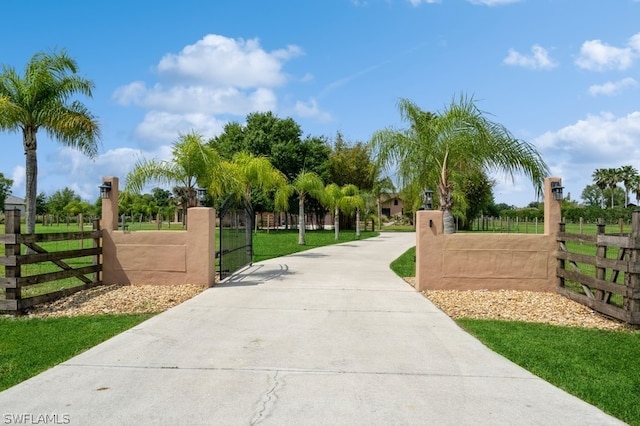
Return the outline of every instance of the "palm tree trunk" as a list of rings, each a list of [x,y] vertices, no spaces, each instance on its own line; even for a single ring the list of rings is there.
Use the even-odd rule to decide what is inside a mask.
[[[37,146],[36,135],[35,131],[28,127],[23,130],[23,143],[25,151],[26,163],[26,186],[25,190],[26,208],[26,230],[28,234],[33,234],[35,231],[37,184],[37,154],[36,150]]]
[[[358,209],[356,209],[356,236],[359,237],[361,236],[360,229],[360,210]]]
[[[335,240],[338,241],[339,239],[339,210],[336,206],[334,213],[334,228]]]
[[[299,198],[299,240],[298,244],[300,245],[304,245],[306,244],[305,237],[305,229],[304,206],[304,195],[300,193]]]
[[[444,229],[443,230],[444,234],[453,234],[455,231],[455,225],[454,218],[451,210],[447,210],[443,210],[443,225]]]

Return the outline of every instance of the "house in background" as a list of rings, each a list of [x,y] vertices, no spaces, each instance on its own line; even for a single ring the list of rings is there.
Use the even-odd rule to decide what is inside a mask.
[[[381,213],[388,218],[390,218],[403,215],[403,202],[399,195],[399,194],[392,193],[381,196]]]
[[[26,209],[26,204],[24,199],[11,195],[7,195],[4,206],[4,211],[17,209],[20,210],[20,214],[24,216]]]

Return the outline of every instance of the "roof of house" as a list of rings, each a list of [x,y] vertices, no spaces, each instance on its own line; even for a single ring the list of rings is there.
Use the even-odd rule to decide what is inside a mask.
[[[21,198],[17,197],[13,195],[8,195],[5,200],[5,205],[25,205],[25,200]]]

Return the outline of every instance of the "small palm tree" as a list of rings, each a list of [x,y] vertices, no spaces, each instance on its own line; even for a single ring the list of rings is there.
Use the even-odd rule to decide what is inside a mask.
[[[298,245],[306,245],[305,234],[305,228],[306,226],[304,204],[305,200],[308,196],[321,200],[324,195],[324,184],[321,178],[316,173],[308,171],[302,171],[295,179],[292,185],[294,192],[298,195],[299,205],[299,236]]]
[[[399,101],[400,116],[409,123],[409,128],[404,130],[387,129],[376,132],[371,139],[370,145],[376,153],[379,164],[388,167],[397,166],[403,186],[416,185],[422,188],[436,187],[440,208],[443,212],[444,233],[454,233],[454,220],[452,212],[455,199],[465,197],[460,185],[469,174],[492,170],[501,171],[511,176],[518,171],[530,178],[538,195],[542,192],[544,179],[549,173],[548,168],[534,147],[527,142],[514,138],[505,127],[487,119],[482,111],[477,108],[473,99],[461,95],[458,101],[454,100],[442,113],[434,114],[423,111],[414,103],[406,99]]]
[[[64,145],[78,150],[92,158],[97,155],[100,132],[98,121],[80,101],[71,101],[72,96],[78,93],[88,97],[92,97],[93,81],[77,76],[78,64],[63,50],[58,53],[37,53],[28,61],[22,77],[10,66],[3,66],[0,76],[0,130],[22,133],[25,157],[26,185],[25,192],[27,233],[35,233],[37,185],[37,133],[41,128]]]
[[[360,212],[364,207],[364,201],[359,192],[358,188],[352,184],[348,184],[342,187],[342,196],[339,203],[341,209],[346,215],[352,214],[355,210],[356,218],[356,236],[360,237]]]
[[[217,152],[203,141],[203,136],[195,132],[191,132],[180,136],[173,146],[171,161],[159,160],[141,160],[137,162],[133,170],[126,176],[125,192],[140,193],[146,184],[153,182],[169,185],[176,183],[184,197],[182,205],[183,213],[183,224],[186,224],[187,208],[196,206],[196,186],[207,188],[213,179],[223,180],[227,178],[222,172],[222,160]]]

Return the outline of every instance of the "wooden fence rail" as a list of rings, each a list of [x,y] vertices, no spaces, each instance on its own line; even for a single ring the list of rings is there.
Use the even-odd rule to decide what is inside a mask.
[[[94,220],[93,225],[93,230],[85,232],[48,233],[40,234],[20,234],[20,210],[10,210],[5,213],[5,234],[0,236],[0,242],[5,248],[5,255],[0,258],[0,265],[4,265],[5,272],[4,277],[0,279],[0,288],[5,288],[5,299],[0,301],[0,311],[7,311],[13,313],[20,313],[32,306],[54,300],[67,295],[101,284],[101,276],[102,268],[101,259],[102,251],[101,242],[102,232],[99,228],[99,220]],[[49,282],[69,278],[79,279],[79,284],[60,290],[29,297],[23,297],[23,288]],[[81,241],[92,238],[92,247],[50,252],[38,243],[44,243],[66,241]],[[36,263],[40,264],[52,262],[58,268],[54,271],[24,276],[22,266]],[[92,256],[92,265],[73,268],[64,260],[85,257]],[[27,254],[22,254],[21,245],[27,246]],[[86,277],[91,274],[93,278]]]
[[[558,243],[557,260],[558,292],[571,299],[579,302],[603,314],[625,322],[631,325],[640,325],[640,212],[634,212],[632,218],[632,232],[627,235],[605,235],[605,224],[598,224],[597,235],[572,234],[565,232],[565,225],[561,223],[557,238]],[[593,247],[594,255],[569,251],[567,242],[573,243],[573,247]],[[617,249],[615,256],[607,255],[609,249]],[[585,273],[586,268],[595,270],[593,274]],[[612,303],[616,297],[622,301],[616,304]],[[577,285],[566,285],[571,282]]]

